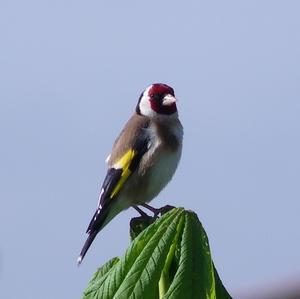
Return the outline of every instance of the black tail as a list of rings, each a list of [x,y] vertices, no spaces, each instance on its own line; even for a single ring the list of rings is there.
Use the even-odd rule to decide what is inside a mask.
[[[89,248],[90,247],[98,232],[99,231],[94,231],[92,232],[88,235],[88,236],[87,240],[85,242],[83,247],[77,260],[78,267],[80,265]]]
[[[96,236],[100,231],[103,227],[104,221],[106,220],[110,204],[106,204],[102,209],[102,207],[97,209],[90,223],[86,232],[87,232],[88,236],[87,240],[86,240],[79,256],[77,260],[77,264],[80,265],[84,257],[92,243]]]

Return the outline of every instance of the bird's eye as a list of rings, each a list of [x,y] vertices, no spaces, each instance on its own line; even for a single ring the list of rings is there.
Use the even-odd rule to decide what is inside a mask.
[[[150,93],[150,98],[155,100],[159,100],[161,98],[161,94],[155,93],[151,94]]]

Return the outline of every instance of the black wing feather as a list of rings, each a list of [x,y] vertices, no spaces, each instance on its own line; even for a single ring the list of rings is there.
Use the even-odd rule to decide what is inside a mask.
[[[86,232],[88,233],[91,231],[96,229],[96,227],[101,227],[106,217],[107,211],[109,210],[108,207],[111,201],[110,200],[106,200],[110,195],[121,177],[122,171],[122,169],[109,168],[108,170],[101,189],[101,196],[99,200],[99,204],[95,213],[93,217],[90,222]]]
[[[101,189],[101,196],[99,200],[99,204],[96,211],[93,216],[86,231],[89,235],[81,251],[80,255],[78,259],[78,263],[80,264],[93,241],[96,236],[101,229],[110,209],[110,205],[114,202],[110,196],[120,179],[122,174],[122,169],[116,169],[112,167],[108,169],[108,170]],[[140,133],[134,143],[132,148],[137,154],[133,158],[129,167],[131,174],[136,170],[144,154],[146,153],[150,146],[150,137],[145,127],[142,127]]]

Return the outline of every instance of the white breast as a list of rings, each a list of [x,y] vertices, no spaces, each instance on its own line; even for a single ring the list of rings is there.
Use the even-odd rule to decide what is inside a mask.
[[[152,183],[148,185],[148,187],[146,198],[148,202],[153,198],[158,195],[158,194],[169,182],[173,176],[175,172],[179,162],[181,155],[181,147],[176,152],[169,154],[163,153],[158,156],[155,163],[149,172],[148,181]]]
[[[180,159],[182,150],[182,140],[183,132],[181,124],[179,122],[178,126],[174,126],[174,135],[179,139],[179,145],[176,150],[172,151],[169,149],[165,149],[164,146],[159,139],[156,138],[157,134],[154,132],[152,132],[153,136],[153,143],[147,154],[146,160],[153,160],[152,166],[148,169],[147,178],[148,183],[147,189],[144,195],[144,200],[148,202],[154,198],[164,188],[174,175]]]

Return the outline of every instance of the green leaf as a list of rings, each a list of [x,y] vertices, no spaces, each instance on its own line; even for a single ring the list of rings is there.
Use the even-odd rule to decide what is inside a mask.
[[[193,212],[185,211],[185,223],[180,248],[180,257],[179,266],[172,283],[168,291],[163,298],[204,298],[216,298],[214,286],[214,276],[212,262],[207,237],[196,215]]]
[[[143,231],[156,220],[154,217],[146,216],[148,217],[141,216],[140,217],[136,217],[131,219],[130,224],[130,236],[132,242],[142,231]]]
[[[223,285],[213,264],[207,236],[195,213],[181,208],[174,208],[153,223],[151,219],[136,218],[131,223],[131,235],[135,238],[121,260],[114,258],[96,272],[85,291],[83,299],[161,299],[232,299]]]
[[[164,267],[162,271],[161,276],[159,283],[159,298],[162,298],[163,296],[167,291],[170,285],[170,280],[173,279],[174,275],[172,272],[173,269],[170,267],[174,266],[176,249],[177,249],[179,240],[180,240],[183,228],[185,217],[181,217],[178,222],[176,230],[176,234],[172,243],[169,250],[165,263]]]
[[[180,217],[183,217],[183,209],[174,209],[166,214],[146,229],[134,240],[124,256],[113,268],[109,273],[109,276],[102,282],[103,276],[97,288],[95,287],[96,283],[94,283],[94,287],[88,298],[108,299],[113,298],[123,299],[136,298],[151,299],[156,298],[158,291],[158,284],[165,261],[176,232],[176,228]]]
[[[213,266],[214,268],[215,284],[217,299],[232,299],[232,298],[227,291],[221,281],[216,269],[214,265]]]
[[[98,290],[100,286],[104,281],[108,275],[109,273],[113,268],[119,261],[119,258],[116,257],[110,260],[96,271],[89,283],[88,286],[83,295],[83,299],[87,299],[94,298],[93,295],[96,289],[97,290]]]

